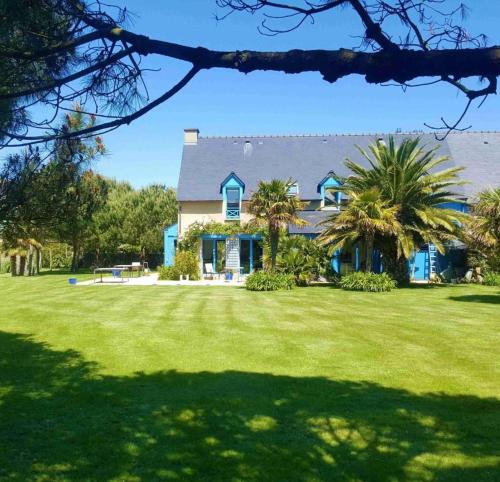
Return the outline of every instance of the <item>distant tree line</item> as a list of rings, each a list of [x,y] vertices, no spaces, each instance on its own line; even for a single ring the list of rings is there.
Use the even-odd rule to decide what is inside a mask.
[[[177,213],[176,195],[174,189],[156,184],[136,190],[128,183],[107,179],[92,170],[92,163],[106,152],[101,136],[94,137],[57,140],[44,151],[31,148],[9,156],[0,168],[0,229],[1,253],[10,259],[10,271],[12,275],[33,275],[39,272],[44,258],[42,254],[43,246],[56,243],[67,245],[70,249],[64,249],[66,256],[58,256],[58,267],[65,260],[64,264],[74,272],[82,265],[98,265],[111,258],[120,263],[120,256],[146,260],[148,255],[162,252],[162,228],[175,222]],[[77,107],[74,112],[65,117],[62,128],[69,132],[91,126],[95,119],[85,114]],[[71,255],[71,260],[66,259],[68,251]]]

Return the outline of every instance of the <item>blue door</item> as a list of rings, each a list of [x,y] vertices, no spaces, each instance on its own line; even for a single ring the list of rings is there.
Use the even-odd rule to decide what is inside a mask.
[[[423,249],[416,253],[415,257],[414,266],[414,280],[429,280],[429,254],[428,250]]]

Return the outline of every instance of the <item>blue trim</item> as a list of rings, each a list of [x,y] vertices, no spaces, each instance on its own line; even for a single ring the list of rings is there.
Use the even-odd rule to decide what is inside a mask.
[[[215,272],[217,268],[217,239],[213,239],[212,246],[212,267]]]
[[[318,193],[321,193],[321,187],[331,180],[333,179],[336,183],[337,181],[337,185],[340,185],[339,180],[338,182],[336,174],[332,171],[330,171],[327,176],[326,176],[318,183],[317,190]]]
[[[450,209],[461,212],[465,213],[469,212],[469,205],[464,201],[458,201],[458,200],[454,202],[444,203],[440,204],[439,207],[445,209]]]
[[[226,238],[235,236],[239,238],[240,239],[245,239],[262,240],[263,236],[260,234],[238,234],[234,235],[216,234],[203,234],[202,236],[201,234],[201,239],[206,240],[225,240]]]
[[[341,186],[341,184],[335,177],[334,173],[331,173],[326,177],[319,183],[317,188],[317,192],[319,192],[324,204],[325,196],[325,190],[328,188]],[[342,197],[341,192],[336,192],[336,203],[340,204]]]
[[[222,194],[225,187],[230,184],[230,181],[233,180],[236,184],[237,186],[241,187],[243,192],[244,192],[245,188],[245,183],[234,173],[236,172],[232,172],[221,182],[220,187],[220,193]],[[234,183],[231,185],[234,186]]]
[[[341,269],[341,250],[337,250],[334,254],[331,261],[331,266],[335,273],[339,275],[340,275]]]
[[[376,249],[374,249],[373,254],[372,265],[372,269],[374,273],[382,273],[381,255],[380,251]]]
[[[249,270],[251,274],[253,271],[253,247],[254,239],[252,238],[250,238],[250,242],[249,259],[250,257],[249,264]]]
[[[359,271],[360,266],[359,253],[359,248],[357,245],[355,248],[355,267],[354,265],[355,271]]]
[[[221,192],[223,195],[223,207],[225,215],[225,220],[240,220],[241,207],[242,199],[245,186],[243,182],[232,172],[221,184]],[[235,204],[228,205],[227,196],[227,189],[238,189],[239,193],[239,199],[238,206]]]
[[[293,182],[288,189],[287,194],[290,196],[297,196],[299,193],[299,187],[298,182]]]
[[[226,239],[227,235],[211,234],[203,234],[202,236],[201,234],[201,239],[206,240],[214,239],[218,240],[222,240]]]
[[[258,240],[262,240],[263,238],[264,237],[260,234],[240,234],[236,236],[240,239],[245,239]]]
[[[175,224],[164,229],[164,266],[172,266],[174,263],[176,243],[178,236],[178,226],[179,225]]]
[[[429,275],[429,253],[427,249],[420,249],[419,251],[415,252],[410,260],[410,275],[413,270],[414,280],[428,280],[430,276]]]

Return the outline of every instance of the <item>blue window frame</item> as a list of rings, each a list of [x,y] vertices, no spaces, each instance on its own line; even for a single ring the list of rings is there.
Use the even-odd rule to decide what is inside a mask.
[[[220,191],[223,196],[223,207],[225,215],[225,219],[229,221],[240,219],[242,197],[245,187],[245,185],[241,179],[232,171],[224,180],[221,184]]]
[[[298,183],[294,182],[296,183],[291,184],[289,188],[288,189],[288,195],[291,196],[297,196],[299,192]]]
[[[340,210],[342,198],[341,192],[337,191],[340,185],[340,183],[333,172],[330,172],[318,185],[317,191],[320,193],[322,201],[322,207],[326,209],[336,210]]]
[[[229,186],[226,190],[226,219],[240,219],[240,188],[238,187],[234,188]]]
[[[340,194],[341,194],[337,189],[336,187],[325,187],[324,190],[323,200],[324,202],[324,207],[327,207],[338,208],[340,203]]]

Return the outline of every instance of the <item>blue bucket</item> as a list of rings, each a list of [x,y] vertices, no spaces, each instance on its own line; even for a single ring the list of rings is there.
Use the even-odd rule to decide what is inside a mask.
[[[229,281],[233,279],[233,273],[229,271],[225,273],[225,279]]]
[[[69,278],[68,281],[70,285],[76,285],[77,283],[77,279],[75,278]]]
[[[119,269],[113,269],[112,272],[112,276],[116,278],[120,277],[121,273],[121,270]]]

